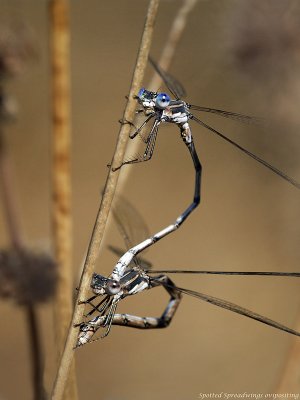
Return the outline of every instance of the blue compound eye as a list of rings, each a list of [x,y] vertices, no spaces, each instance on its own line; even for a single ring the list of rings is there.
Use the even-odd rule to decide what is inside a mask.
[[[145,92],[145,88],[141,88],[138,93],[137,97],[140,99],[144,96]]]
[[[162,109],[166,108],[169,104],[171,100],[167,93],[159,93],[156,98],[156,100],[155,102],[157,107]]]

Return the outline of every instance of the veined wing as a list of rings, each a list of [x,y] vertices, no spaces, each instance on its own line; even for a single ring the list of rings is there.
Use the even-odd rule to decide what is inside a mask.
[[[152,274],[153,273],[176,274],[197,274],[220,275],[235,276],[233,275],[241,276],[239,275],[246,276],[269,276],[292,277],[300,277],[300,272],[285,272],[263,271],[226,271],[204,270],[193,270],[173,269],[162,269],[158,270],[152,270],[148,272]]]
[[[300,183],[280,170],[261,158],[255,155],[255,154],[251,152],[223,134],[202,121],[194,116],[190,117],[199,124],[214,133],[218,136],[232,145],[237,148],[245,154],[246,154],[279,176],[283,179],[287,181],[298,189],[300,189]]]
[[[212,113],[219,115],[219,116],[238,121],[243,123],[250,124],[262,125],[266,122],[264,120],[256,117],[246,115],[228,111],[200,106],[189,104],[187,104],[187,105],[189,109],[203,112]]]
[[[118,194],[116,203],[112,210],[114,220],[121,235],[124,241],[127,250],[149,237],[150,235],[147,225],[142,216],[134,206],[127,200],[122,196]],[[134,260],[135,265],[143,269],[145,268],[150,269],[152,265],[151,263],[139,257],[135,257]],[[113,246],[108,247],[116,254],[121,256],[125,253],[120,249]]]
[[[169,90],[175,97],[178,100],[186,96],[186,92],[184,88],[178,80],[171,75],[165,71],[149,56],[149,61],[155,70],[160,76],[165,84]]]
[[[184,288],[176,287],[176,290],[180,292],[189,296],[197,298],[201,300],[222,308],[226,309],[230,311],[258,321],[262,323],[266,324],[279,330],[281,330],[293,335],[300,336],[300,332],[299,332],[288,327],[271,319],[233,303],[219,298],[204,294],[203,293]],[[164,286],[168,286],[174,288],[170,285],[164,284]]]

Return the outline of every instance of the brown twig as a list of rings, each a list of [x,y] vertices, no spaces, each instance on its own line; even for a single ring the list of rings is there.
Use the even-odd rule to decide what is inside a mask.
[[[299,339],[294,338],[292,342],[285,364],[284,368],[281,374],[275,393],[298,393],[300,390],[300,370],[299,366],[300,352],[300,346]],[[300,329],[300,321],[299,319],[295,329],[298,330]]]
[[[111,168],[108,175],[102,199],[96,220],[88,250],[81,279],[76,303],[67,339],[55,381],[52,393],[52,400],[58,400],[62,399],[65,387],[74,353],[74,348],[76,344],[78,335],[78,329],[73,326],[82,322],[84,307],[79,303],[86,299],[99,250],[115,191],[118,179],[119,172],[113,172]],[[150,0],[143,33],[136,63],[128,99],[123,118],[125,120],[132,120],[134,115],[136,103],[133,97],[141,85],[147,62],[158,6],[160,0]],[[121,126],[113,158],[112,163],[112,167],[118,166],[122,163],[129,134],[130,127],[127,123]]]
[[[171,27],[167,40],[158,63],[160,67],[167,71],[169,68],[173,59],[176,49],[180,40],[182,36],[187,23],[187,19],[190,13],[193,9],[197,2],[197,0],[183,0],[182,6],[180,7]],[[161,84],[162,80],[160,76],[155,72],[149,84],[149,90],[156,90]]]
[[[6,219],[6,224],[12,246],[17,249],[21,249],[23,241],[22,238],[20,225],[17,210],[16,199],[13,188],[12,181],[12,177],[10,161],[5,142],[4,132],[0,131],[0,181],[2,192],[2,198],[4,211],[4,215]]]
[[[4,134],[0,130],[0,183],[3,201],[3,207],[12,247],[20,253],[24,248],[22,238],[17,209],[15,201],[16,197],[13,189],[11,171],[9,158],[4,141]],[[43,384],[43,354],[41,344],[39,338],[38,320],[36,310],[33,304],[29,303],[25,305],[25,312],[28,329],[29,346],[32,369],[32,381],[34,396],[34,400],[46,400],[46,395]]]
[[[15,101],[4,90],[5,83],[8,78],[13,78],[21,73],[27,61],[36,57],[35,41],[30,28],[20,21],[7,26],[1,26],[0,33],[0,155],[0,183],[3,201],[3,206],[11,245],[10,249],[1,251],[1,272],[2,276],[0,294],[5,297],[11,298],[19,305],[23,306],[25,313],[28,330],[29,348],[32,372],[33,396],[35,400],[46,400],[46,395],[43,384],[43,376],[44,368],[42,347],[40,337],[36,304],[49,299],[53,293],[55,285],[55,266],[51,259],[44,255],[35,254],[26,248],[23,241],[16,201],[17,197],[14,189],[11,163],[2,129],[5,122],[13,120],[16,114],[16,108]]]
[[[49,4],[50,34],[50,44],[52,68],[52,125],[53,141],[52,145],[53,157],[52,175],[53,193],[52,214],[53,232],[58,278],[54,307],[54,323],[57,348],[57,360],[61,355],[66,337],[73,308],[72,299],[73,284],[72,263],[72,227],[71,204],[70,150],[71,144],[70,97],[70,70],[69,65],[70,53],[69,0],[51,0]],[[64,394],[64,400],[77,400],[77,390],[74,360],[69,375],[69,381]]]
[[[40,336],[37,317],[35,307],[31,305],[27,305],[25,309],[27,323],[28,327],[28,331],[30,332],[29,339],[30,343],[31,355],[32,362],[34,366],[32,373],[33,382],[34,398],[36,400],[46,400],[47,396],[43,384],[43,374],[44,368],[43,361],[41,355],[41,349]]]

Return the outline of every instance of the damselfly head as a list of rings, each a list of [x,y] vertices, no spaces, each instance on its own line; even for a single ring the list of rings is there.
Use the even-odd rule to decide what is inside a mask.
[[[145,89],[146,88],[141,88],[138,93],[137,98],[138,101],[143,107],[148,108],[153,108],[155,105],[157,94],[156,92],[152,92]]]
[[[110,296],[113,296],[119,293],[121,289],[121,285],[120,284],[117,280],[111,279],[95,273],[92,278],[92,281],[90,286],[94,293],[98,295],[102,295],[107,294]]]
[[[90,286],[94,293],[98,295],[103,295],[106,293],[105,288],[107,284],[108,280],[109,279],[101,275],[94,273],[92,279],[91,284]]]
[[[169,95],[165,93],[158,93],[155,100],[155,104],[157,108],[164,109],[170,104],[171,99]]]

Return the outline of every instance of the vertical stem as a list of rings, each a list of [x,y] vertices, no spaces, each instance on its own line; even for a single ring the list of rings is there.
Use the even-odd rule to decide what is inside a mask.
[[[13,190],[11,169],[10,160],[8,155],[6,146],[5,141],[4,133],[0,130],[0,183],[2,194],[2,198],[4,211],[4,215],[6,219],[6,223],[11,243],[12,246],[17,249],[21,249],[22,245],[22,241],[21,232],[17,210],[16,197]]]
[[[23,243],[16,205],[16,197],[13,189],[10,162],[5,143],[4,133],[0,129],[0,184],[2,195],[4,212],[6,219],[7,227],[9,234],[12,247],[17,251],[22,251],[23,247]],[[28,329],[29,346],[32,371],[32,383],[34,395],[34,400],[46,400],[43,383],[43,355],[38,326],[38,319],[35,307],[30,304],[24,306]]]
[[[299,338],[293,338],[291,346],[282,372],[276,387],[275,393],[298,393],[300,390],[300,370],[299,366],[300,352],[300,347]],[[300,329],[300,320],[298,316],[298,321],[295,329],[298,330]]]
[[[97,216],[89,246],[81,279],[76,303],[71,324],[54,385],[52,395],[52,400],[58,400],[62,399],[71,363],[73,359],[74,351],[78,336],[78,328],[73,327],[82,321],[84,310],[83,305],[79,303],[86,299],[99,250],[115,191],[119,175],[119,171],[113,172],[111,167],[108,175],[103,195]],[[143,33],[137,59],[127,103],[123,117],[124,120],[132,120],[134,115],[136,103],[133,97],[137,92],[141,85],[147,62],[159,0],[150,0]],[[112,162],[113,167],[119,166],[123,160],[130,129],[128,123],[121,126]]]
[[[166,71],[169,69],[179,42],[182,36],[187,23],[188,16],[193,9],[197,2],[197,0],[183,0],[182,5],[179,9],[175,17],[172,25],[166,42],[164,47],[160,58],[158,62],[159,66]],[[160,76],[155,72],[149,86],[149,90],[156,90],[161,84],[162,80]]]
[[[57,348],[57,358],[60,358],[65,341],[73,308],[72,299],[73,282],[72,265],[72,226],[71,203],[71,170],[70,151],[71,143],[70,90],[70,69],[69,65],[70,55],[69,0],[51,0],[49,4],[50,32],[50,45],[52,69],[52,169],[53,200],[52,207],[53,238],[55,249],[55,256],[58,267],[58,279],[54,304],[54,325]],[[64,400],[76,400],[77,392],[75,366],[73,360],[69,381],[64,394]]]
[[[43,382],[43,375],[44,367],[42,357],[40,357],[41,351],[41,345],[36,312],[33,305],[29,305],[25,307],[25,309],[27,322],[28,326],[28,330],[30,333],[29,337],[31,353],[32,362],[35,367],[34,367],[32,372],[33,378],[34,400],[46,400],[47,398],[46,393],[44,389]]]

